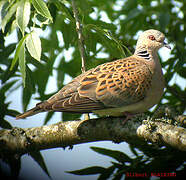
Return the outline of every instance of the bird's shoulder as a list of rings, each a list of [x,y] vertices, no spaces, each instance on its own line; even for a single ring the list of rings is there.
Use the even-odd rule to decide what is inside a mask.
[[[150,72],[149,66],[146,62],[145,60],[134,55],[131,56],[126,58],[120,59],[102,64],[98,66],[87,71],[86,73],[82,74],[73,80],[80,82],[78,83],[85,85],[89,85],[93,83],[95,84],[98,81],[104,79],[108,79],[112,78],[116,76],[130,76],[130,75],[134,76],[139,73],[143,70],[143,73],[146,74],[146,73],[149,74]]]

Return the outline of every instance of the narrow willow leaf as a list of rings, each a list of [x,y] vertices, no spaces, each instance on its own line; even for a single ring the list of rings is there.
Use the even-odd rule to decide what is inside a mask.
[[[54,112],[48,112],[46,117],[44,121],[44,125],[46,125],[52,117],[54,114]]]
[[[11,129],[12,128],[11,124],[7,121],[3,119],[1,119],[1,122],[0,127],[4,129]]]
[[[20,48],[19,57],[19,62],[20,70],[23,81],[23,84],[25,88],[25,80],[26,76],[25,65],[25,41],[24,41],[21,46]]]
[[[161,14],[160,12],[159,18],[160,26],[162,29],[163,31],[169,23],[170,21],[170,14],[167,12],[162,12]]]
[[[10,34],[14,32],[13,31],[17,28],[17,24],[16,19],[14,21],[13,19],[10,30]]]
[[[55,4],[59,10],[61,10],[64,14],[65,12],[66,17],[68,17],[73,23],[75,20],[73,16],[73,14],[70,10],[70,8],[67,8],[63,2],[61,1],[55,1]]]
[[[125,51],[122,49],[125,48],[128,54],[132,55],[132,54],[126,46],[122,44],[122,42],[120,41],[111,34],[108,30],[100,28],[99,26],[93,24],[89,24],[85,26],[84,29],[86,28],[89,29],[93,29],[102,37],[106,37],[105,36],[110,39],[114,41],[117,45],[119,51],[121,52],[122,58],[126,57]],[[103,38],[104,44],[109,47],[110,47],[109,41],[108,41],[104,38]]]
[[[113,158],[119,162],[131,162],[132,159],[128,156],[122,152],[108,149],[96,147],[90,147],[92,150],[100,154],[102,154]]]
[[[28,33],[28,37],[26,39],[26,46],[31,56],[37,60],[40,61],[41,53],[41,42],[39,37],[35,31],[32,31],[29,35]]]
[[[42,153],[41,155],[40,151],[32,151],[34,152],[30,152],[31,157],[35,160],[38,164],[48,176],[50,178],[51,178],[46,165],[43,158]]]
[[[11,177],[15,177],[13,178],[18,179],[19,173],[20,173],[21,165],[21,158],[20,157],[16,158],[18,157],[14,158],[16,157],[10,155],[9,159],[7,160],[8,162],[6,163],[10,166],[11,172]]]
[[[100,174],[104,172],[105,170],[105,168],[98,166],[94,166],[90,167],[78,170],[72,171],[66,171],[66,172],[77,175],[87,175],[96,174]]]
[[[107,168],[104,169],[106,170],[102,173],[101,174],[98,178],[97,180],[106,180],[110,178],[111,176],[112,174],[113,176],[114,170],[117,168],[113,165]]]
[[[33,81],[34,77],[33,78],[33,73],[29,67],[28,68],[27,64],[25,64],[26,66],[25,70],[26,70],[25,88],[23,88],[22,95],[22,100],[23,110],[26,111],[32,95],[33,94],[35,93],[35,81]],[[37,62],[36,60],[35,62]]]
[[[7,1],[3,0],[1,1],[0,2],[0,22],[1,22],[5,15],[4,12],[5,14],[5,9]]]
[[[13,4],[15,5],[11,5],[13,6],[9,8],[11,9],[8,9],[7,13],[3,19],[2,20],[1,27],[3,32],[4,32],[6,25],[9,21],[11,17],[12,17],[16,10],[18,5],[18,3]]]
[[[29,0],[21,0],[17,9],[16,14],[16,20],[17,24],[19,27],[23,35],[24,35],[25,29],[27,26],[29,22],[30,16],[30,4]]]
[[[52,21],[52,17],[49,11],[47,6],[43,0],[32,0],[32,3],[37,12],[38,13],[47,18],[50,19],[51,23]]]
[[[105,31],[106,35],[112,39],[114,42],[115,40],[116,45],[117,43],[118,48],[122,55],[122,58],[126,57],[126,55],[122,47],[122,43],[117,39],[110,33],[107,31]]]
[[[10,69],[11,70],[12,70],[18,59],[22,44],[25,43],[25,38],[26,40],[27,35],[25,36],[20,40],[16,49],[16,51],[13,59],[12,62]]]
[[[2,5],[3,7],[6,2],[5,0],[4,0],[2,0],[0,3],[0,11],[2,7]]]

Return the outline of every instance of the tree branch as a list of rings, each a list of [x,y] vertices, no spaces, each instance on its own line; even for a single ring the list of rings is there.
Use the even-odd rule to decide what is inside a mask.
[[[157,121],[150,120],[146,120],[142,125],[140,120],[135,117],[124,125],[122,123],[124,118],[120,117],[116,118],[112,117],[102,118],[87,120],[70,121],[66,122],[61,122],[51,125],[47,125],[39,127],[29,128],[14,128],[10,130],[0,130],[0,157],[6,157],[6,155],[15,154],[20,155],[37,150],[40,150],[52,148],[61,147],[65,148],[65,147],[83,143],[98,141],[108,140],[113,141],[118,143],[124,141],[134,144],[141,144],[146,143],[146,140],[156,144],[163,145],[171,146],[182,151],[186,151],[186,129],[169,124]]]
[[[78,36],[78,41],[79,49],[81,57],[82,63],[82,72],[85,72],[86,71],[85,62],[86,62],[85,59],[86,55],[85,54],[85,49],[83,41],[82,26],[81,22],[80,22],[78,14],[78,10],[75,3],[75,0],[72,0],[72,7],[76,23],[76,29]]]

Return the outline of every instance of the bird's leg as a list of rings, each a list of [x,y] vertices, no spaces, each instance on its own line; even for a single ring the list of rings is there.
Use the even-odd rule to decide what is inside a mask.
[[[89,113],[85,113],[87,114],[84,114],[84,120],[89,120],[90,118]]]
[[[127,117],[123,120],[122,124],[124,125],[128,120],[132,118],[135,114],[133,114],[129,112],[124,112],[124,116],[125,116]]]

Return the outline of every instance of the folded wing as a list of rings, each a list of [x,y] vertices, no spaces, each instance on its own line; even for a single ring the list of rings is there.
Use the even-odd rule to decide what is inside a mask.
[[[80,113],[91,112],[94,110],[99,110],[112,107],[118,107],[125,106],[130,104],[135,103],[145,98],[146,93],[149,89],[151,85],[152,76],[151,72],[148,67],[144,62],[137,59],[137,58],[130,57],[123,59],[103,64],[95,68],[88,71],[84,74],[82,74],[76,78],[70,83],[63,88],[56,94],[46,101],[37,105],[42,109],[47,111],[51,110],[55,111],[74,112]]]

